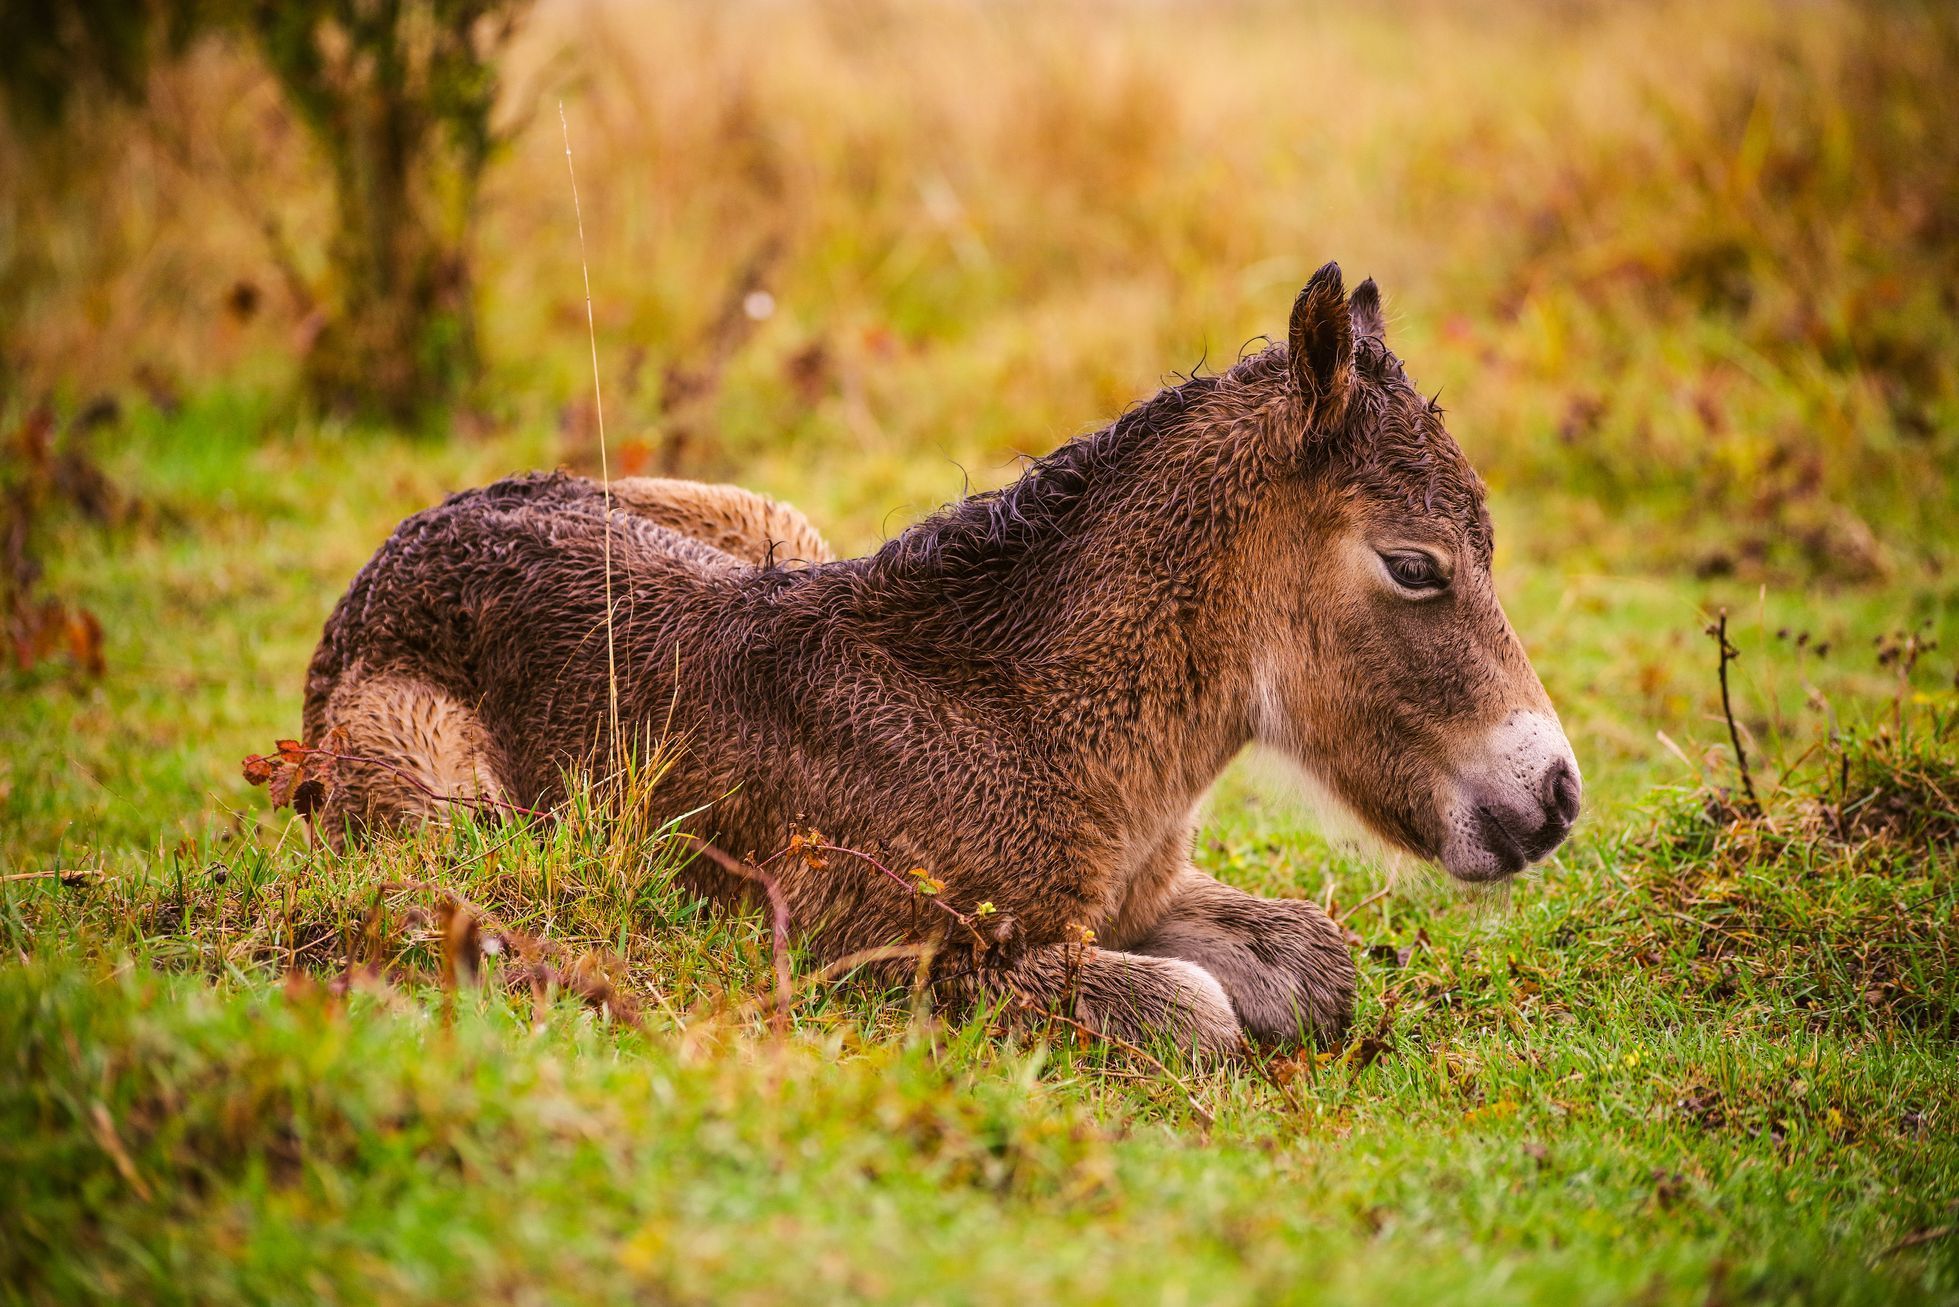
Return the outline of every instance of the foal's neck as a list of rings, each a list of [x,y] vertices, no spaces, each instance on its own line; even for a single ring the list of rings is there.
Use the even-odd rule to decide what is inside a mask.
[[[990,696],[1041,738],[1029,742],[1067,763],[1116,798],[1150,807],[1194,803],[1251,736],[1251,614],[1220,611],[1244,597],[1224,576],[1255,510],[1261,452],[1243,433],[1260,397],[1236,370],[1222,378],[1200,378],[1163,392],[1102,431],[1079,438],[1038,461],[1012,486],[962,501],[921,522],[854,567],[855,602],[893,655],[957,693]]]
[[[1227,610],[1243,603],[1240,587],[1223,576],[1233,552],[1228,530],[1188,515],[1155,521],[1119,506],[1100,513],[1091,504],[1073,530],[1041,552],[1028,551],[1010,560],[983,556],[946,569],[904,622],[913,649],[932,650],[931,669],[953,689],[991,697],[1043,755],[1055,759],[1126,811],[1154,825],[1165,810],[1189,811],[1252,736],[1254,614]]]

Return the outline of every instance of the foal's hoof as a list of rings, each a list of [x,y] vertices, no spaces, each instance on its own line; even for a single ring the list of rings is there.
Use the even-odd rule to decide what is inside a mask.
[[[1236,996],[1238,1014],[1248,1034],[1262,1042],[1315,1044],[1324,1049],[1343,1043],[1354,1014],[1357,971],[1353,956],[1337,926],[1318,905],[1306,900],[1265,900],[1264,905],[1272,915],[1260,931],[1259,942],[1271,965],[1264,973],[1249,977]]]
[[[1245,1033],[1229,997],[1219,981],[1209,972],[1196,964],[1174,959],[1161,959],[1185,969],[1188,973],[1172,1001],[1172,1010],[1164,1028],[1180,1048],[1206,1061],[1227,1059],[1241,1052],[1245,1046]]]

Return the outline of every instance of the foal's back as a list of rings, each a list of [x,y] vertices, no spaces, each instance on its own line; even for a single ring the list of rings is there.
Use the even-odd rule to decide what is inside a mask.
[[[610,588],[615,627],[628,624],[640,638],[668,638],[712,602],[717,581],[750,568],[731,555],[618,503],[610,514],[601,488],[577,477],[523,476],[462,493],[403,522],[354,580],[328,620],[308,673],[304,717],[305,738],[318,742],[337,729],[346,752],[390,764],[346,768],[323,816],[329,834],[437,817],[450,806],[433,795],[529,804],[559,788],[562,769],[589,757],[598,741],[565,724],[606,721],[615,662],[630,694],[635,667],[609,644],[606,605]]]

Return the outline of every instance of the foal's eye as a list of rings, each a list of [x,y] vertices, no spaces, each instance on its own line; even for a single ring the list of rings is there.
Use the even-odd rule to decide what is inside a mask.
[[[1448,577],[1436,561],[1426,553],[1409,551],[1383,554],[1383,561],[1390,575],[1397,584],[1409,590],[1434,592],[1444,588],[1448,582]]]

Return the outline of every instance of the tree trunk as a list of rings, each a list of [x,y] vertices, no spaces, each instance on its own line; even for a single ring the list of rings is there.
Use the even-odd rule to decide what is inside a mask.
[[[402,105],[353,105],[354,139],[342,142],[333,162],[338,220],[329,253],[336,285],[326,310],[328,316],[306,359],[306,381],[313,398],[326,409],[412,422],[445,405],[476,369],[475,336],[467,253],[458,234],[445,231],[416,178],[418,156],[427,148]],[[473,193],[474,177],[464,183]]]
[[[495,83],[472,29],[490,8],[505,12],[504,36],[519,5],[471,0],[370,0],[365,4],[339,0],[333,24],[324,23],[304,5],[270,4],[257,10],[259,45],[331,169],[337,211],[329,248],[329,281],[319,298],[322,321],[303,365],[309,394],[324,409],[414,424],[446,406],[476,371],[477,358],[468,244],[471,213],[491,143],[488,121]]]

